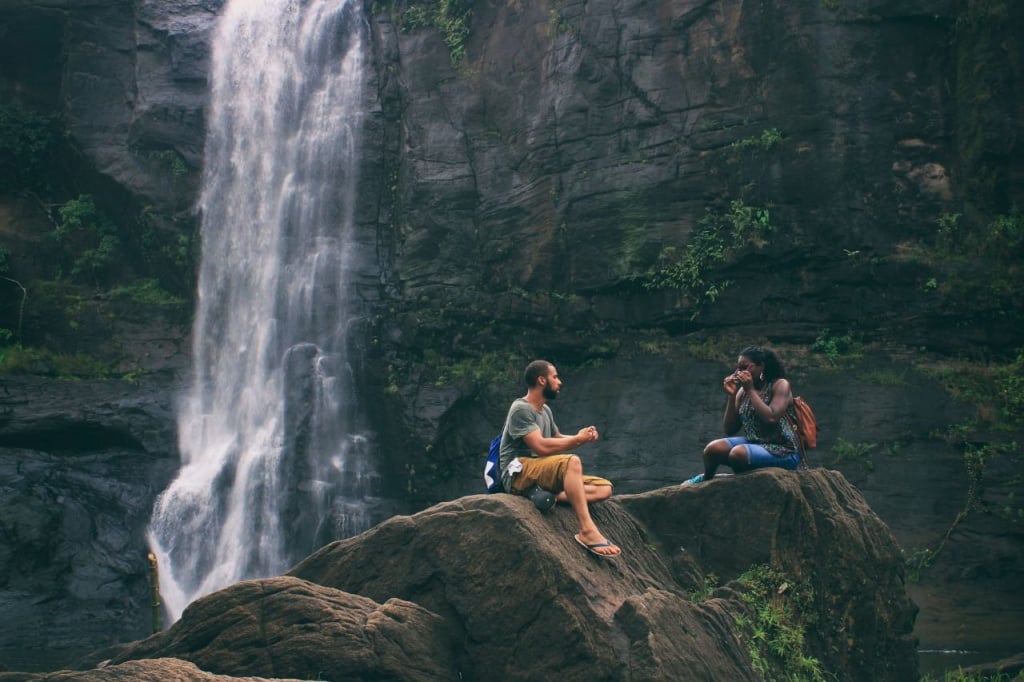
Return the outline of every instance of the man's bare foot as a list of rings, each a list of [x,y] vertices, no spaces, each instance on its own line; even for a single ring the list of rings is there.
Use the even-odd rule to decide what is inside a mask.
[[[591,553],[601,557],[615,557],[621,555],[621,549],[609,540],[600,535],[596,530],[589,533],[579,533],[573,537],[577,542]]]

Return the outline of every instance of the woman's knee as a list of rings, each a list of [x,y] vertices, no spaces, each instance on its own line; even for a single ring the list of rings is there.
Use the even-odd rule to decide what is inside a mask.
[[[738,469],[746,468],[749,464],[749,457],[747,449],[744,445],[738,445],[732,448],[731,448],[728,454],[728,461],[731,468]]]
[[[729,451],[729,443],[724,439],[718,439],[707,444],[704,449],[704,455],[726,455]]]

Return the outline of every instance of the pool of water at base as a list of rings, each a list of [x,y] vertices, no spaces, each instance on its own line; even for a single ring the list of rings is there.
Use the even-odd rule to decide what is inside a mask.
[[[1021,652],[972,650],[960,649],[944,649],[930,648],[918,650],[919,673],[922,679],[930,675],[930,679],[942,682],[947,672],[955,672],[960,668],[965,668],[971,665],[994,662],[1006,658]]]

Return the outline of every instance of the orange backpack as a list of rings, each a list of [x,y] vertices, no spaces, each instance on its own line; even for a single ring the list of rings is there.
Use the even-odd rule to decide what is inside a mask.
[[[817,435],[818,428],[815,416],[809,405],[799,396],[794,396],[792,407],[792,424],[794,429],[800,437],[801,445],[804,450],[816,447]]]

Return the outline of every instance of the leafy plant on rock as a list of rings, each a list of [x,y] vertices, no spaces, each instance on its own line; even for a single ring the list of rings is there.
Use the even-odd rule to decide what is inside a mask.
[[[929,365],[925,373],[939,381],[950,395],[966,403],[974,409],[962,426],[965,433],[983,426],[999,431],[1010,431],[1024,428],[1024,347],[1017,350],[1014,359],[1004,362],[989,362],[985,363],[962,361],[948,363],[944,366]]]
[[[752,567],[737,579],[743,589],[741,597],[751,610],[753,615],[736,617],[736,621],[747,637],[747,649],[754,670],[767,682],[778,680],[800,680],[810,682],[825,681],[826,677],[818,660],[806,653],[805,630],[814,623],[810,604],[813,597],[810,588],[789,579],[781,572],[765,564]]]
[[[819,333],[811,347],[812,351],[822,355],[834,366],[838,365],[841,359],[845,358],[852,359],[857,357],[860,353],[862,345],[851,334],[833,335],[827,327]]]
[[[714,573],[709,573],[702,577],[700,585],[689,591],[689,596],[692,601],[699,602],[708,599],[719,585],[719,577]]]
[[[853,443],[839,436],[831,449],[834,455],[831,465],[835,465],[848,461],[861,463],[867,470],[874,470],[874,465],[868,454],[879,446],[875,443]]]
[[[780,144],[782,140],[782,133],[776,128],[766,129],[758,136],[753,136],[741,139],[731,143],[730,148],[736,152],[740,152],[757,150],[768,151]]]
[[[698,223],[697,229],[680,253],[674,246],[662,250],[657,267],[636,278],[647,289],[675,289],[691,300],[697,309],[691,317],[696,318],[703,305],[713,302],[731,282],[712,277],[714,271],[734,258],[742,248],[749,246],[763,247],[771,230],[769,209],[746,205],[742,200],[733,200],[725,213],[714,213],[709,209]]]
[[[111,298],[125,298],[141,304],[157,306],[183,306],[187,302],[181,297],[175,296],[161,288],[158,280],[151,278],[138,281],[131,284],[116,287],[107,292]]]
[[[939,216],[933,244],[921,244],[909,251],[909,256],[931,266],[937,273],[924,286],[942,294],[943,306],[974,318],[1003,319],[1020,315],[1019,293],[1024,286],[1024,269],[1019,265],[1024,257],[1024,212],[1014,205],[1008,212],[971,220],[959,213],[945,213]]]
[[[452,64],[459,64],[465,59],[466,41],[469,35],[472,12],[472,0],[416,0],[409,4],[401,14],[399,23],[402,31],[412,32],[425,28],[433,28],[437,30],[448,48]]]
[[[92,195],[84,194],[67,202],[59,209],[60,223],[50,235],[57,244],[60,258],[58,277],[62,275],[69,269],[71,280],[96,283],[109,272],[117,261],[121,245],[115,225],[96,205]]]
[[[17,344],[4,348],[0,355],[0,374],[23,372],[50,375],[62,381],[75,381],[87,379],[109,379],[115,377],[109,364],[84,354],[76,354],[56,353],[45,349],[26,347]]]
[[[177,177],[185,176],[188,172],[188,167],[183,157],[177,151],[170,149],[154,151],[148,152],[146,156],[151,160],[167,170],[172,176]]]

